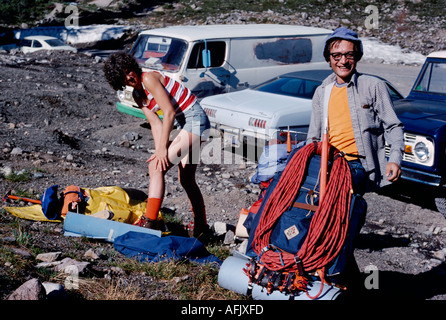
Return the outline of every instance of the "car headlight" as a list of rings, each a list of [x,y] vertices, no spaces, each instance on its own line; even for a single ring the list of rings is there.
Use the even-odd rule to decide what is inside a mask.
[[[414,149],[414,153],[416,157],[417,157],[419,161],[424,162],[428,161],[430,157],[429,150],[429,149],[425,143],[423,142],[419,142],[415,144]]]
[[[430,137],[423,136],[407,132],[404,132],[404,139],[405,145],[403,157],[403,161],[429,167],[434,165],[435,153],[435,144],[434,140]],[[389,156],[390,152],[390,146],[386,145],[386,156]]]

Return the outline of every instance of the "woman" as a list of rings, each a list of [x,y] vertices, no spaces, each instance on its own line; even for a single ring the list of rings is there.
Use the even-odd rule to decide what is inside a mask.
[[[197,237],[209,230],[207,223],[204,202],[201,192],[195,180],[195,176],[198,160],[191,157],[199,150],[203,135],[210,127],[209,120],[193,94],[180,83],[155,71],[143,73],[137,62],[131,55],[124,53],[116,53],[111,55],[105,63],[104,68],[105,77],[114,90],[122,90],[126,86],[133,86],[133,98],[144,113],[150,124],[153,138],[155,143],[155,153],[147,160],[148,164],[150,181],[146,213],[141,217],[140,226],[154,228],[158,213],[163,200],[165,188],[165,174],[173,165],[178,164],[178,174],[180,183],[186,192],[191,204],[194,217],[194,236]],[[168,140],[174,124],[174,120],[180,128],[179,132],[172,142]],[[163,114],[163,121],[155,113],[160,110]]]

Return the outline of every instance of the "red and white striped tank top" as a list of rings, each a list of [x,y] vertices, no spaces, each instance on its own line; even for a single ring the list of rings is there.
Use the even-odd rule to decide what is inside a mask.
[[[186,111],[190,107],[196,102],[196,98],[189,89],[179,82],[167,76],[163,76],[165,80],[164,87],[165,85],[166,92],[171,100],[171,102],[174,107],[176,114]],[[159,106],[155,100],[152,94],[145,88],[143,82],[142,84],[145,92],[147,96],[148,104],[145,104],[151,111],[156,112],[160,110]],[[143,77],[145,73],[143,73],[142,76]]]

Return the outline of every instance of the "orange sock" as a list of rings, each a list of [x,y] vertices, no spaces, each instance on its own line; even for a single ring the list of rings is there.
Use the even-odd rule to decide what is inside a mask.
[[[157,219],[160,208],[161,207],[162,199],[154,198],[148,198],[147,203],[147,205],[145,215],[148,219],[155,220]]]

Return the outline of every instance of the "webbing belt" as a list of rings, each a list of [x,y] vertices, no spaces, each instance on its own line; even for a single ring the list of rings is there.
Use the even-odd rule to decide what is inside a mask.
[[[293,205],[293,207],[302,209],[307,210],[313,211],[317,211],[318,207],[319,206],[313,205],[312,205],[304,203],[295,202]]]

